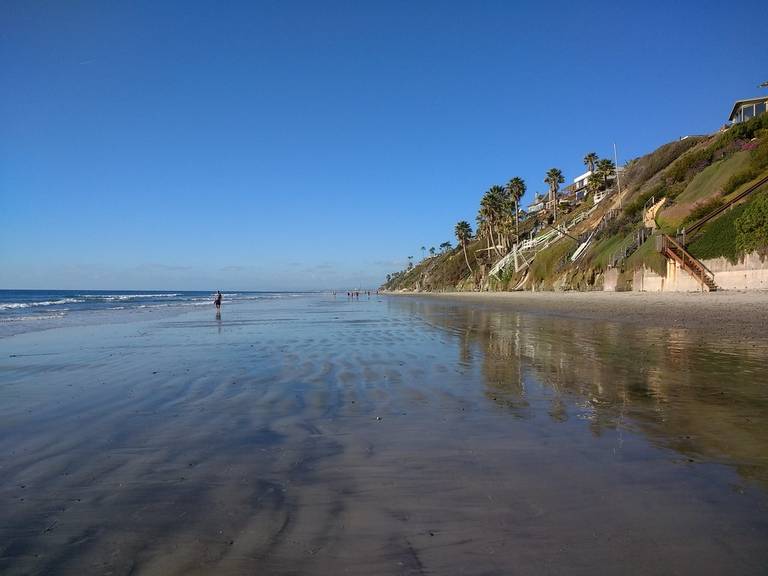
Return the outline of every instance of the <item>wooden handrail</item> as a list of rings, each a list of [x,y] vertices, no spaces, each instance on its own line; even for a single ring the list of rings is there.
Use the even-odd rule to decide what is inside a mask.
[[[661,236],[661,252],[672,257],[687,271],[703,285],[707,284],[711,289],[714,284],[714,274],[709,270],[697,259],[689,253],[677,242],[666,234]]]
[[[686,244],[689,237],[697,231],[708,222],[732,206],[764,185],[768,183],[768,175],[767,175],[726,203],[700,219],[690,226],[684,229],[683,232],[686,238]]]

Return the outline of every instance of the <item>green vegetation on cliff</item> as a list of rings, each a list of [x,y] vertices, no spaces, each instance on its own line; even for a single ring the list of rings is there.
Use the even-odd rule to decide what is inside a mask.
[[[768,173],[768,113],[713,135],[690,137],[666,144],[647,155],[628,162],[621,174],[621,194],[615,188],[612,162],[589,152],[584,158],[585,167],[595,168],[595,176],[588,181],[588,195],[585,201],[571,189],[560,192],[563,176],[557,168],[549,169],[544,180],[550,187],[545,209],[533,214],[519,214],[520,191],[526,183],[513,178],[508,186],[492,186],[482,197],[477,217],[477,234],[442,254],[425,259],[410,269],[390,275],[383,288],[389,290],[430,290],[593,289],[601,287],[603,275],[609,268],[617,268],[624,284],[631,283],[632,271],[645,267],[666,274],[666,261],[656,250],[655,240],[644,227],[643,214],[651,202],[665,198],[666,202],[655,218],[662,232],[673,234],[682,227],[689,226],[736,196]],[[689,246],[691,253],[700,258],[724,256],[736,261],[745,251],[764,250],[768,247],[768,207],[764,206],[763,196],[746,198],[743,203],[725,211],[699,231]],[[513,259],[494,267],[518,243],[533,237],[545,239],[554,227],[568,233],[540,244],[545,249],[531,248],[519,258],[516,272]],[[596,193],[609,195],[596,206],[591,198]],[[570,259],[579,248],[575,263]]]

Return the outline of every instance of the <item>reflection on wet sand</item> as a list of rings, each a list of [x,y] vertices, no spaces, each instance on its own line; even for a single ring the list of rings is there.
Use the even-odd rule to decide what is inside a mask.
[[[524,373],[530,370],[538,383],[546,385],[550,404],[548,413],[555,422],[574,417],[589,421],[589,428],[596,436],[621,428],[640,432],[659,446],[672,448],[686,458],[721,462],[735,467],[745,478],[758,480],[768,487],[768,382],[764,377],[768,354],[768,341],[729,343],[713,334],[695,334],[683,329],[650,327],[642,329],[629,325],[587,322],[546,316],[509,314],[487,309],[415,300],[398,300],[396,304],[461,338],[459,361],[468,362],[473,347],[482,366],[488,396],[520,417],[530,417]]]
[[[766,506],[766,394],[759,380],[766,353],[765,342],[746,348],[694,337],[683,331],[641,329],[498,312],[490,308],[408,299],[349,302],[313,297],[298,301],[229,307],[223,322],[206,311],[161,321],[51,331],[1,341],[7,363],[0,370],[0,572],[4,574],[343,574],[669,574],[758,574],[768,564]]]

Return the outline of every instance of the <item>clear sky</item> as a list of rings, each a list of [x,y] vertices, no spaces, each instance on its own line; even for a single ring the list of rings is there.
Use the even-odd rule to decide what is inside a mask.
[[[0,10],[0,288],[304,289],[378,285],[386,274],[421,256],[420,248],[452,240],[456,220],[474,221],[480,195],[491,185],[519,175],[528,182],[529,196],[543,188],[546,169],[559,166],[569,180],[584,170],[580,159],[590,150],[607,157],[616,141],[620,164],[683,135],[712,132],[725,122],[733,100],[766,93],[756,85],[768,79],[768,5],[763,1],[613,2],[399,1],[90,2],[3,1]]]

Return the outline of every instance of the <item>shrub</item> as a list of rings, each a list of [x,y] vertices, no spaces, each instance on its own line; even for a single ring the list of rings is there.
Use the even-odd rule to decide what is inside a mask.
[[[683,183],[715,161],[721,159],[730,153],[739,149],[738,142],[746,140],[750,140],[755,137],[768,127],[768,114],[763,114],[748,121],[733,126],[726,132],[718,136],[709,144],[699,149],[691,150],[672,163],[666,171],[665,176],[670,183]],[[670,198],[674,197],[671,190],[667,192]]]
[[[684,191],[688,182],[682,181],[679,182],[676,182],[667,187],[666,191],[666,195],[670,200],[674,199]]]
[[[739,249],[748,252],[768,246],[768,194],[762,193],[752,202],[745,209],[741,216],[735,220],[736,236],[736,243]]]
[[[696,257],[702,259],[725,257],[733,263],[737,262],[741,252],[735,242],[735,222],[742,214],[748,204],[742,204],[727,211],[706,225],[700,235],[688,245],[689,252]]]
[[[768,168],[768,138],[764,138],[761,142],[759,142],[751,152],[749,165],[746,169],[732,176],[727,182],[724,187],[723,192],[727,195],[735,191],[744,184],[755,179]]]
[[[696,145],[706,140],[706,137],[700,136],[694,136],[685,139],[669,143],[662,146],[653,152],[641,158],[635,159],[628,164],[625,176],[622,181],[628,186],[633,186],[647,181],[654,175],[664,169],[683,154]]]
[[[706,201],[698,204],[697,204],[689,214],[684,219],[681,224],[683,226],[697,221],[723,205],[724,201],[721,196],[716,196]]]
[[[655,196],[657,201],[666,195],[665,187],[661,184],[659,184],[642,193],[631,202],[624,210],[625,213],[629,218],[634,220],[643,210],[646,203],[649,199]]]
[[[737,140],[750,140],[756,136],[762,131],[768,128],[768,115],[762,114],[749,120],[749,121],[734,125],[724,134],[724,137],[729,143]]]

